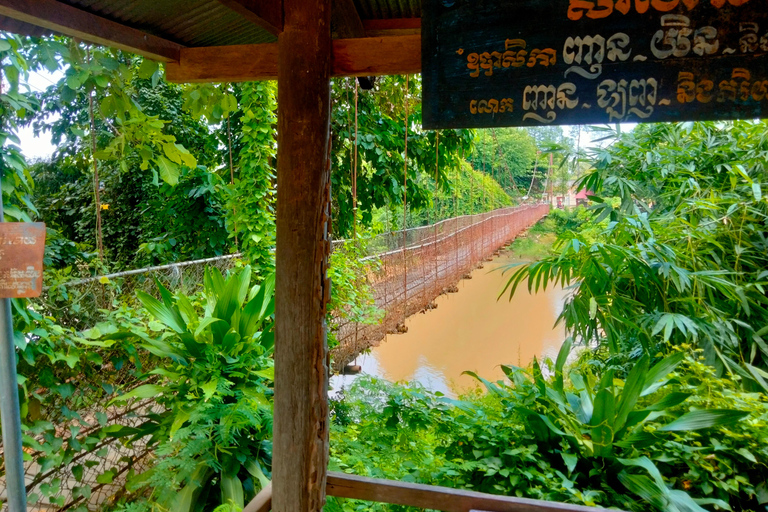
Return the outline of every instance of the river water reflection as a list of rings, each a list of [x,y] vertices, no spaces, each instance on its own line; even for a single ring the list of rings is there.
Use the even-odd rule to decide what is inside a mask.
[[[513,260],[508,256],[502,256],[472,272],[472,279],[460,281],[459,293],[440,296],[437,300],[438,308],[409,318],[406,323],[409,331],[405,334],[391,335],[369,354],[358,356],[356,363],[362,367],[364,373],[381,377],[393,382],[418,381],[427,388],[453,397],[476,386],[476,380],[461,373],[470,370],[489,380],[496,380],[504,376],[500,364],[527,366],[535,356],[555,358],[565,335],[564,326],[553,327],[568,293],[560,288],[550,288],[545,292],[531,294],[520,288],[510,303],[506,297],[496,300],[511,273],[504,274],[498,269]],[[337,376],[332,379],[332,388],[336,390],[351,383],[354,376]]]

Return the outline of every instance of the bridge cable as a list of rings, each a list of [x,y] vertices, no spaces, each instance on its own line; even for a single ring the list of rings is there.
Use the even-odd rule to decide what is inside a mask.
[[[403,256],[404,280],[404,299],[403,322],[403,331],[405,328],[405,321],[407,316],[408,284],[407,259],[406,255],[407,235],[407,182],[408,160],[408,153],[409,109],[408,97],[409,91],[409,74],[406,75],[405,96],[404,94],[405,109],[404,166],[403,193]]]

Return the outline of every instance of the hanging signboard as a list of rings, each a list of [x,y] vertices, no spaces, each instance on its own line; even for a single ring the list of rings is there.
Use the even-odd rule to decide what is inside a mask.
[[[0,226],[0,298],[38,297],[42,292],[43,272],[43,261],[46,231],[44,223],[10,223],[2,222]]]
[[[423,124],[427,129],[698,120],[768,117],[768,4],[767,0],[422,0]]]

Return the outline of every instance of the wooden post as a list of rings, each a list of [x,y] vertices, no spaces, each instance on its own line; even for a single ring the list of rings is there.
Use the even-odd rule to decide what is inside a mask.
[[[331,50],[331,0],[284,0],[284,31],[279,35],[277,208],[275,389],[273,475],[273,511],[278,512],[319,512],[324,505],[328,454],[328,359],[325,318],[329,289],[326,269],[329,250],[328,234],[330,191],[329,142]]]

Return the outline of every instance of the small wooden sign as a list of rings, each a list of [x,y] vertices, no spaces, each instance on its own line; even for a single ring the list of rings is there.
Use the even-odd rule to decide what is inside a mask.
[[[43,274],[43,261],[45,245],[46,229],[44,223],[8,223],[2,222],[0,226],[0,298],[26,298],[39,296],[42,292]]]
[[[768,3],[764,0],[422,0],[423,127],[430,129],[660,121],[746,119],[768,117]]]

